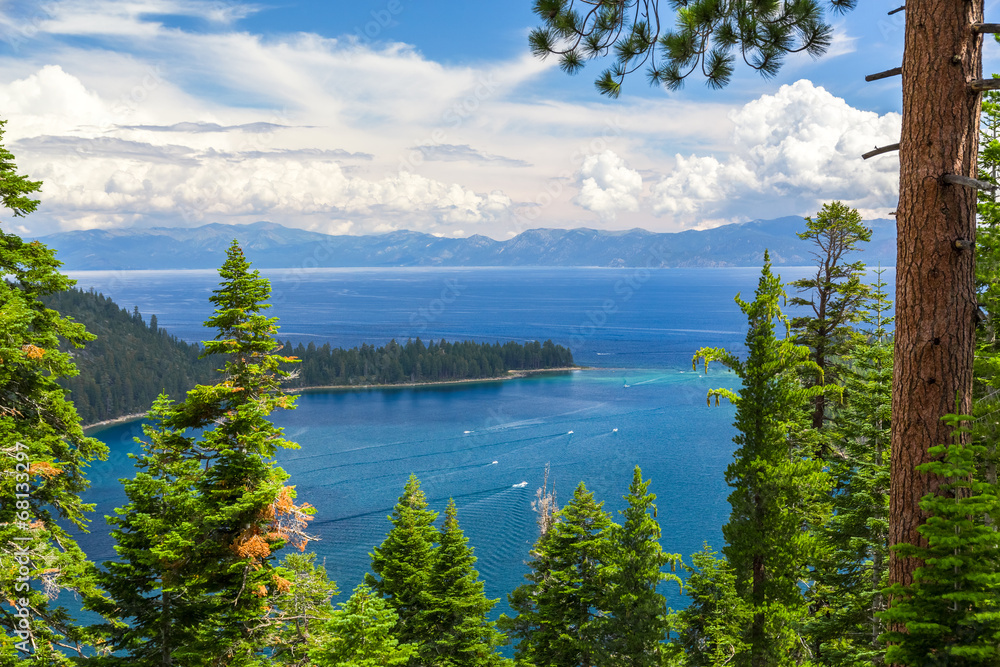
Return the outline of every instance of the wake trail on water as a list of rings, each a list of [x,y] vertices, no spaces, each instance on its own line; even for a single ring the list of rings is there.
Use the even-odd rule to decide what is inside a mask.
[[[543,440],[560,437],[565,433],[536,436],[508,441],[487,443],[451,450],[416,453],[408,456],[353,462],[315,468],[305,471],[296,471],[295,475],[308,475],[333,470],[347,468],[355,468],[372,465],[380,465],[436,456],[445,456],[457,454],[463,452],[502,446],[510,444]]]

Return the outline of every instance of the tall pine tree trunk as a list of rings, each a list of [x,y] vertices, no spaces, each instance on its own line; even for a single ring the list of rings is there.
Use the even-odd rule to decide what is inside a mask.
[[[979,96],[969,91],[968,82],[982,77],[981,38],[973,33],[970,24],[983,20],[983,0],[907,0],[904,59],[902,64],[903,114],[900,157],[900,199],[897,213],[898,235],[895,358],[892,404],[892,465],[889,542],[921,543],[917,529],[925,517],[917,507],[921,497],[938,486],[934,478],[916,473],[914,467],[928,460],[929,447],[950,441],[950,429],[939,418],[957,409],[966,414],[970,413],[976,301],[972,252],[955,250],[955,239],[974,239],[976,191],[964,186],[945,184],[941,178],[948,173],[975,177],[978,136]],[[910,584],[917,562],[890,556],[890,583]]]

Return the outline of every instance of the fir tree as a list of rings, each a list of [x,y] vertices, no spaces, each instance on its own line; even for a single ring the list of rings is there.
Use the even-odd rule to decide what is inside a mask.
[[[434,559],[429,586],[432,607],[422,615],[421,623],[427,630],[421,658],[424,664],[446,667],[481,667],[506,665],[510,663],[496,652],[497,647],[506,643],[504,637],[496,628],[496,623],[487,621],[487,615],[498,601],[486,599],[483,583],[474,567],[476,559],[459,525],[454,500],[449,500]]]
[[[795,344],[787,335],[781,340],[775,333],[775,323],[787,323],[778,307],[783,293],[779,278],[773,275],[767,253],[754,302],[744,302],[738,295],[735,299],[749,320],[746,361],[722,349],[704,348],[695,353],[694,362],[704,360],[706,371],[710,362],[717,360],[733,370],[743,383],[738,395],[726,389],[712,390],[708,398],[724,396],[737,405],[735,426],[739,434],[733,440],[739,447],[726,471],[726,482],[734,489],[728,498],[733,512],[722,530],[727,543],[724,553],[735,574],[736,593],[747,603],[751,619],[744,638],[746,649],[735,656],[735,665],[757,667],[793,664],[802,651],[799,633],[806,607],[798,582],[807,579],[807,566],[816,554],[815,538],[802,528],[807,525],[822,525],[826,508],[823,501],[830,484],[819,462],[790,436],[802,428],[804,409],[810,399],[826,390],[821,386],[803,389],[796,377],[805,368],[819,369],[809,359],[809,349]]]
[[[169,406],[161,399],[156,409],[162,411],[161,434],[141,464],[153,467],[150,477],[138,476],[131,488],[132,506],[120,514],[119,535],[127,566],[109,570],[109,577],[127,577],[116,587],[122,597],[115,601],[129,609],[128,581],[147,582],[148,590],[174,605],[189,600],[191,613],[184,615],[158,652],[182,665],[195,660],[200,664],[251,665],[266,662],[265,653],[273,636],[275,600],[290,584],[276,564],[274,553],[288,542],[302,549],[311,538],[305,531],[311,508],[294,504],[294,489],[282,485],[287,476],[272,460],[277,447],[293,447],[267,417],[276,408],[294,408],[294,400],[280,391],[280,380],[287,375],[278,365],[291,359],[276,354],[275,321],[262,315],[271,286],[251,268],[235,240],[220,271],[223,281],[210,299],[217,308],[205,325],[218,329],[214,340],[205,343],[205,355],[223,355],[222,382],[192,388],[183,404]],[[140,637],[151,637],[166,621],[161,615],[135,615],[131,632],[122,638],[138,659],[146,649],[136,643]],[[162,559],[143,556],[141,546],[146,541],[165,545]],[[131,516],[134,510],[142,512],[165,508],[160,524]],[[182,436],[187,429],[201,431],[197,441]],[[192,466],[181,463],[188,456],[201,468],[195,477]],[[169,533],[156,534],[172,518],[176,521]],[[182,581],[183,595],[175,595],[174,581]],[[149,609],[136,600],[134,610]],[[160,456],[165,444],[166,461]]]
[[[685,572],[684,592],[691,602],[686,608],[671,617],[671,630],[677,633],[677,639],[671,641],[669,647],[675,663],[688,667],[715,667],[728,664],[738,655],[744,654],[748,648],[744,642],[745,630],[750,621],[747,603],[736,594],[734,572],[724,557],[719,557],[706,543],[701,551],[692,555],[692,566],[683,565]]]
[[[937,476],[941,482],[938,493],[925,495],[920,507],[930,515],[919,531],[927,542],[926,546],[900,545],[895,548],[904,556],[919,559],[913,582],[910,586],[894,585],[885,591],[893,597],[892,607],[881,616],[889,625],[906,629],[887,632],[882,639],[890,644],[884,657],[888,663],[918,667],[948,665],[959,667],[994,666],[1000,663],[1000,560],[997,531],[982,518],[997,515],[1000,505],[996,486],[979,480],[974,460],[982,454],[982,445],[954,443],[933,448],[931,455],[939,459],[917,466],[920,472]],[[946,420],[960,432],[959,424],[971,417],[950,414]]]
[[[861,261],[847,262],[845,256],[858,250],[859,244],[870,240],[872,231],[864,226],[857,210],[836,201],[824,205],[815,218],[805,217],[807,231],[797,234],[800,239],[813,242],[815,248],[811,253],[816,263],[815,275],[789,283],[802,295],[789,300],[790,305],[809,308],[813,314],[792,318],[791,324],[796,343],[809,347],[818,371],[806,371],[806,386],[838,383],[844,358],[854,339],[851,325],[860,320],[860,309],[869,290],[861,280],[866,266]],[[826,425],[828,408],[824,393],[813,398],[812,429],[821,429]]]
[[[399,617],[394,633],[401,643],[418,644],[427,640],[429,634],[423,618],[433,607],[434,601],[429,588],[434,560],[434,545],[438,538],[438,531],[433,525],[438,513],[427,509],[426,498],[415,475],[411,475],[389,519],[393,526],[380,546],[371,553],[373,575],[366,574],[365,584],[388,601]],[[422,652],[430,649],[421,645]]]
[[[600,664],[599,658],[607,653],[603,635],[607,610],[607,562],[613,522],[581,481],[570,501],[555,514],[555,521],[539,539],[531,551],[530,572],[524,576],[530,582],[520,586],[508,596],[510,606],[518,614],[513,618],[502,618],[501,624],[516,640],[516,658],[519,664],[544,665],[548,667],[589,667]]]
[[[394,634],[398,618],[391,605],[365,585],[360,585],[355,590],[350,599],[334,612],[325,626],[325,633],[318,647],[309,651],[309,658],[320,667],[389,667],[408,664],[416,655],[416,647],[411,644],[400,643]]]
[[[661,530],[656,515],[655,494],[649,492],[649,480],[643,481],[640,468],[636,465],[628,493],[624,497],[627,502],[625,509],[618,511],[624,520],[620,528],[614,530],[608,561],[609,567],[608,579],[609,583],[604,632],[606,657],[600,664],[633,667],[653,667],[661,664],[661,643],[669,628],[665,596],[656,590],[660,583],[668,579],[681,583],[677,575],[662,573],[667,562],[674,566],[680,556],[664,554],[660,545]]]
[[[70,354],[59,349],[61,341],[76,348],[93,338],[83,327],[44,305],[41,299],[68,289],[75,283],[59,272],[55,252],[38,241],[26,243],[16,235],[0,231],[0,490],[0,598],[17,604],[0,606],[0,624],[4,630],[0,644],[0,665],[68,665],[70,653],[80,657],[95,640],[91,632],[80,627],[65,608],[54,603],[60,592],[72,591],[89,604],[96,604],[101,594],[95,585],[96,569],[70,536],[69,525],[84,531],[89,522],[85,514],[94,508],[79,498],[88,486],[84,470],[92,460],[106,458],[107,448],[96,439],[84,437],[77,412],[56,381],[77,373]],[[42,184],[17,173],[13,155],[0,144],[0,203],[16,218],[34,211],[40,202],[32,197]],[[27,627],[22,627],[22,617],[28,617]],[[0,141],[5,122],[0,120]]]
[[[831,462],[830,470],[836,484],[832,499],[833,514],[828,523],[817,531],[824,548],[814,573],[814,584],[809,593],[816,613],[810,622],[808,632],[820,647],[814,658],[820,664],[861,666],[881,661],[885,648],[878,638],[885,628],[877,615],[887,607],[887,600],[881,591],[887,586],[888,568],[889,434],[891,411],[892,338],[887,329],[892,320],[886,315],[890,307],[880,271],[863,318],[868,327],[858,333],[844,372],[845,393],[850,397],[845,408],[837,417],[833,431],[839,441],[842,455]]]

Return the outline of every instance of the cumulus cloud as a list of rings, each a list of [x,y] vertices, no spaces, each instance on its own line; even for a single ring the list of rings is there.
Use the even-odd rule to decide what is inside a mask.
[[[579,195],[572,201],[583,208],[597,213],[603,217],[613,219],[619,210],[636,211],[639,207],[639,198],[642,188],[642,177],[639,172],[629,168],[621,157],[611,150],[605,150],[601,153],[589,155],[585,158],[579,172],[580,188]]]
[[[870,148],[899,140],[901,117],[894,113],[882,115],[857,109],[804,79],[751,102],[729,116],[735,126],[731,153],[725,156],[676,155],[674,169],[651,188],[652,207],[655,213],[690,220],[701,218],[730,216],[741,210],[752,216],[758,214],[754,207],[770,204],[773,215],[776,201],[782,203],[782,212],[806,212],[814,210],[824,201],[835,199],[869,211],[894,206],[898,196],[898,160],[891,156],[864,162],[860,156]]]

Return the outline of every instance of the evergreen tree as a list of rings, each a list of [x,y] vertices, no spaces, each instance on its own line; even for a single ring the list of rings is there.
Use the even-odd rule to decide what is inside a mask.
[[[389,519],[393,526],[380,546],[371,553],[373,575],[366,574],[365,584],[388,601],[398,616],[395,635],[402,643],[418,645],[427,640],[430,634],[425,623],[426,614],[435,607],[430,585],[435,555],[434,545],[438,538],[438,531],[433,525],[438,513],[427,509],[426,498],[415,475],[411,475]],[[431,648],[420,646],[421,653]]]
[[[727,543],[724,553],[735,574],[736,591],[748,606],[751,619],[744,638],[747,649],[736,654],[735,665],[757,667],[793,664],[802,651],[799,633],[806,609],[799,582],[808,579],[807,565],[815,558],[816,539],[802,528],[807,525],[822,525],[826,507],[824,501],[830,483],[820,464],[790,436],[802,427],[806,402],[826,389],[821,386],[803,389],[796,377],[805,368],[817,368],[809,359],[809,349],[795,344],[788,336],[780,340],[775,333],[775,322],[787,323],[778,307],[783,293],[779,278],[773,275],[767,253],[754,302],[744,302],[738,295],[735,299],[749,320],[746,361],[722,349],[704,348],[695,353],[694,362],[704,360],[706,371],[710,362],[717,360],[733,370],[743,383],[738,395],[726,389],[712,390],[708,398],[724,396],[737,405],[734,441],[739,447],[726,471],[726,482],[734,489],[728,498],[733,512],[722,530]]]
[[[109,519],[118,559],[106,562],[99,579],[111,600],[104,610],[105,615],[126,621],[108,626],[110,646],[116,653],[100,660],[101,664],[116,666],[138,665],[145,667],[196,664],[201,656],[189,652],[187,646],[196,646],[197,628],[207,617],[199,595],[188,583],[189,563],[198,535],[201,508],[196,488],[203,475],[202,467],[192,448],[192,439],[165,426],[164,421],[173,415],[172,405],[167,395],[160,395],[148,414],[153,423],[142,426],[147,440],[142,442],[143,455],[134,457],[138,471],[133,479],[124,481],[124,491],[130,502]]]
[[[892,607],[881,616],[894,629],[882,636],[889,645],[885,658],[888,663],[918,667],[948,665],[959,667],[994,666],[1000,663],[1000,560],[997,531],[982,518],[997,515],[1000,505],[996,487],[979,479],[974,462],[983,446],[976,444],[965,445],[957,443],[935,447],[930,454],[938,459],[917,467],[920,472],[937,476],[941,482],[938,492],[924,497],[920,507],[930,515],[919,531],[927,542],[926,546],[901,545],[895,548],[905,556],[917,559],[922,565],[915,570],[913,583],[909,586],[893,585],[886,592],[893,597]],[[955,430],[968,416],[950,415],[947,420]]]
[[[81,657],[95,640],[91,632],[80,627],[66,609],[55,602],[61,592],[73,591],[87,604],[96,604],[101,594],[95,585],[96,569],[71,537],[69,525],[84,531],[89,522],[85,514],[94,508],[79,498],[88,486],[84,470],[92,460],[106,458],[107,448],[96,439],[84,437],[78,414],[57,381],[77,373],[70,354],[60,350],[60,341],[78,348],[92,338],[83,327],[44,305],[42,299],[70,288],[75,283],[59,272],[55,252],[38,241],[26,243],[16,235],[0,231],[0,488],[0,596],[6,603],[0,607],[0,665],[68,665],[70,653]],[[31,197],[42,184],[17,173],[13,155],[0,144],[0,202],[16,218],[34,211],[39,202]],[[0,120],[0,141],[5,122]]]
[[[861,666],[881,661],[885,648],[878,638],[885,629],[877,614],[886,609],[887,601],[881,590],[888,584],[889,433],[891,413],[892,339],[887,329],[892,320],[886,315],[890,307],[881,270],[863,316],[868,328],[858,333],[844,372],[845,392],[850,398],[836,420],[834,430],[843,455],[831,461],[830,470],[836,484],[832,499],[833,514],[828,523],[817,531],[824,548],[814,572],[814,585],[809,592],[815,613],[807,631],[819,647],[814,658],[820,664]]]
[[[625,509],[618,511],[624,520],[619,529],[614,530],[609,557],[607,615],[605,619],[605,659],[601,661],[601,665],[618,665],[630,667],[653,667],[661,664],[661,644],[669,628],[665,597],[656,589],[661,582],[668,579],[681,583],[676,575],[662,573],[667,562],[674,566],[680,556],[664,554],[660,545],[661,530],[656,515],[655,494],[649,492],[649,480],[643,481],[640,468],[636,465],[628,493],[624,497],[627,502]]]
[[[330,600],[338,594],[336,584],[328,579],[324,566],[315,564],[316,555],[290,552],[283,559],[275,577],[277,592],[272,598],[271,618],[273,626],[272,637],[267,643],[273,650],[271,662],[299,667],[309,663],[309,652],[320,643],[324,625],[332,617],[333,611]]]
[[[816,262],[815,275],[789,283],[801,294],[788,302],[792,305],[809,308],[813,314],[792,318],[791,324],[796,343],[809,347],[818,371],[806,371],[806,386],[839,383],[843,359],[851,347],[853,336],[852,324],[860,320],[860,309],[869,289],[860,281],[866,268],[862,261],[846,262],[846,255],[858,250],[859,244],[870,240],[872,231],[864,226],[857,210],[836,201],[824,205],[815,218],[805,218],[807,231],[797,234],[800,239],[813,242],[815,249],[811,253]],[[821,429],[826,425],[828,408],[825,395],[819,394],[813,398],[812,429]]]
[[[205,355],[223,355],[222,382],[194,387],[183,403],[169,406],[164,398],[155,407],[161,414],[160,433],[140,464],[152,473],[138,476],[130,488],[131,505],[120,513],[118,537],[126,565],[109,569],[108,578],[124,578],[114,586],[121,596],[115,602],[138,613],[121,639],[135,661],[141,659],[147,650],[137,642],[151,636],[168,621],[162,614],[181,604],[190,606],[169,636],[162,636],[158,654],[179,664],[223,664],[233,666],[262,664],[273,636],[275,600],[290,584],[276,564],[274,553],[289,542],[302,550],[311,538],[305,531],[311,508],[294,504],[294,488],[282,485],[287,475],[272,462],[277,447],[293,447],[267,417],[276,408],[294,408],[294,399],[280,391],[280,380],[288,374],[278,366],[289,358],[276,355],[275,319],[262,316],[270,290],[268,282],[252,270],[235,240],[220,271],[222,282],[211,298],[216,312],[205,324],[218,330],[214,340],[205,343]],[[160,608],[129,599],[129,582],[144,585],[152,598],[159,594]],[[159,559],[141,553],[143,543],[163,544]],[[187,430],[201,431],[197,441],[182,435]],[[168,533],[156,534],[172,520],[176,521]],[[195,466],[184,462],[189,457],[200,468],[195,477]],[[183,589],[180,596],[173,587],[176,580]]]
[[[350,599],[334,612],[325,626],[325,633],[318,647],[309,651],[309,658],[320,667],[389,667],[408,664],[416,655],[416,647],[411,644],[400,643],[394,634],[398,618],[391,605],[376,594],[367,585],[360,585],[355,590]]]
[[[996,193],[980,189],[978,196],[978,211],[976,245],[976,285],[982,320],[976,331],[977,336],[974,366],[974,403],[973,407],[975,439],[984,446],[984,455],[980,465],[986,481],[997,483],[997,460],[1000,456],[996,446],[1000,439],[1000,424],[994,416],[1000,408],[1000,202],[996,202]],[[979,178],[1000,185],[1000,93],[993,91],[984,94],[980,140],[979,167]]]
[[[520,586],[507,597],[517,617],[501,619],[501,625],[516,640],[516,658],[518,663],[550,667],[591,667],[600,664],[600,657],[607,654],[603,633],[607,608],[607,563],[613,522],[581,481],[570,501],[555,514],[555,521],[536,543],[531,553],[530,570],[525,576],[529,583]]]
[[[506,665],[510,663],[496,652],[497,647],[506,643],[504,637],[496,628],[496,623],[487,621],[487,615],[497,601],[486,599],[483,585],[474,566],[476,559],[459,525],[454,501],[450,500],[446,509],[444,523],[440,531],[439,544],[436,550],[429,584],[430,608],[423,614],[420,622],[427,630],[421,653],[421,663],[443,667],[481,667]]]
[[[671,641],[669,648],[675,663],[687,667],[719,667],[731,663],[736,656],[744,654],[748,649],[744,641],[745,629],[751,620],[747,604],[735,591],[735,575],[725,558],[720,558],[706,543],[701,551],[692,555],[692,566],[682,566],[686,572],[684,591],[690,602],[686,608],[671,617],[671,629],[678,634],[677,639]]]

